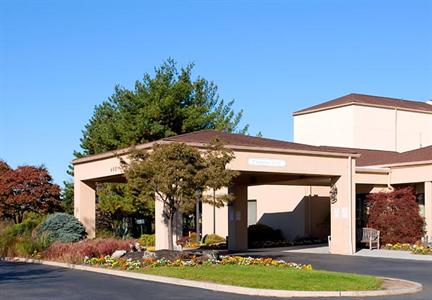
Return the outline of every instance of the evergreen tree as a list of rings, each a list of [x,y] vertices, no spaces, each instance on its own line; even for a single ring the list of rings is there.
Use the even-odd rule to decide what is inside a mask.
[[[233,109],[234,100],[226,102],[219,97],[217,85],[201,77],[192,78],[193,64],[189,64],[185,67],[179,69],[174,59],[168,59],[160,66],[156,68],[153,76],[146,73],[141,81],[136,81],[133,89],[116,86],[113,95],[96,107],[90,120],[85,126],[81,140],[81,151],[75,151],[73,155],[77,158],[87,155],[91,155],[160,139],[166,137],[206,129],[222,130],[228,132],[247,133],[248,126],[239,127],[243,111],[236,113]],[[103,190],[98,197],[99,203],[103,203],[107,198],[112,205],[116,198],[119,206],[123,205],[123,201],[120,196],[123,188],[111,186]],[[65,181],[63,195],[63,204],[67,210],[74,210],[71,206],[73,202],[73,184]],[[73,176],[73,170],[69,169],[68,174]],[[107,207],[101,204],[100,209],[104,209]],[[101,185],[98,189],[104,189]]]

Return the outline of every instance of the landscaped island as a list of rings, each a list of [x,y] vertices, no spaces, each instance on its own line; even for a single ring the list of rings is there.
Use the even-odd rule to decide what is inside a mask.
[[[278,268],[263,266],[245,266],[223,265],[213,266],[206,265],[197,267],[192,270],[188,267],[169,267],[147,268],[137,270],[137,272],[148,274],[180,278],[201,281],[246,287],[269,289],[308,291],[356,291],[375,290],[380,289],[382,282],[379,278],[371,276],[312,270],[305,270]]]
[[[152,256],[144,252],[144,259],[130,259],[131,253],[124,258],[117,259],[110,256],[102,257],[84,258],[84,264],[113,269],[122,269],[146,274],[171,277],[236,286],[265,289],[311,291],[363,291],[380,289],[383,281],[377,277],[361,275],[313,270],[311,265],[306,265],[267,258],[258,258],[235,256],[221,256],[217,258],[211,257],[214,252],[198,254],[163,250]]]

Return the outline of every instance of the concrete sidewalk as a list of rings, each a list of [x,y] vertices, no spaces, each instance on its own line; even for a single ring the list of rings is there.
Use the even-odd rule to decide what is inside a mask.
[[[376,250],[362,249],[353,255],[355,256],[370,257],[379,258],[402,259],[406,260],[427,261],[432,261],[432,255],[428,255],[414,254],[408,251],[394,250]],[[316,254],[329,254],[329,247],[321,245],[319,246],[307,246],[284,248],[279,251],[286,253],[293,253]]]
[[[406,260],[427,261],[431,261],[432,263],[432,255],[428,255],[414,254],[408,251],[392,250],[376,250],[362,249],[355,254],[357,256],[370,257],[381,258],[402,259]]]
[[[292,253],[301,253],[320,254],[330,254],[329,249],[329,247],[325,245],[321,245],[315,246],[317,245],[313,246],[301,246],[286,248],[281,252]]]

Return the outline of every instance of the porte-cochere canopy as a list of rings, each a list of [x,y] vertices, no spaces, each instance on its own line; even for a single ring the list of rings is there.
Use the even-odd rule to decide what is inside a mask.
[[[248,186],[266,185],[325,186],[331,187],[330,222],[330,253],[351,254],[355,252],[356,234],[355,222],[356,218],[356,208],[355,204],[356,186],[367,185],[386,187],[392,183],[390,178],[391,168],[379,163],[379,157],[389,160],[391,156],[398,160],[397,154],[382,151],[308,145],[270,139],[220,132],[212,130],[206,130],[167,138],[158,141],[136,146],[137,149],[150,149],[154,143],[164,143],[181,142],[200,149],[206,148],[212,140],[217,138],[234,151],[235,157],[227,167],[240,172],[229,192],[235,196],[235,200],[228,208],[228,218],[220,222],[228,222],[228,245],[231,250],[245,250],[247,246],[247,214]],[[95,237],[95,186],[97,182],[124,182],[125,178],[120,163],[121,158],[127,160],[131,147],[119,150],[85,157],[74,160],[74,194],[75,215],[85,226],[90,237]],[[426,209],[426,218],[432,218],[432,163],[424,166],[415,182],[425,182]],[[162,204],[156,200],[155,222],[156,232],[156,248],[162,249],[167,247],[168,239],[166,228],[162,215]],[[406,171],[398,177],[409,178],[410,169],[400,167]],[[203,219],[208,217],[203,213]]]

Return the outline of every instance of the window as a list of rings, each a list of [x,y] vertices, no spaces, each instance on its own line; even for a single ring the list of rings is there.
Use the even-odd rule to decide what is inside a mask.
[[[255,200],[248,200],[248,226],[256,224],[257,220],[257,201]]]

